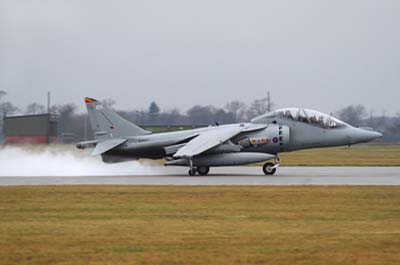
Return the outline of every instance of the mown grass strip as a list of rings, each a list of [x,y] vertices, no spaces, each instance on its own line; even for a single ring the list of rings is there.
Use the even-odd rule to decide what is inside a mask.
[[[155,187],[125,186],[68,186],[64,187],[0,187],[0,264],[364,264],[398,264],[400,259],[400,187],[317,187],[298,186],[282,187]]]

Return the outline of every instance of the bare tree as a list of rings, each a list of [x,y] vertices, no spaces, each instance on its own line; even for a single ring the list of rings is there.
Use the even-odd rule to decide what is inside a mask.
[[[245,103],[244,103],[240,101],[232,101],[227,103],[226,102],[225,108],[228,112],[232,113],[235,120],[236,121],[240,121],[242,115],[241,115],[244,111],[246,107]]]
[[[35,102],[30,104],[29,104],[26,109],[25,113],[28,114],[41,114],[46,112],[45,110],[45,106]]]
[[[2,102],[4,103],[0,103],[0,137],[3,133],[4,118],[9,115],[11,115],[20,110],[10,102]]]
[[[4,117],[8,115],[13,114],[18,111],[20,110],[10,102],[1,102],[0,105],[0,134],[2,134],[3,130],[3,121]],[[1,90],[0,93],[0,99],[4,97],[7,93],[6,92]]]
[[[110,109],[114,109],[113,108],[116,103],[116,101],[115,100],[110,98],[105,98],[107,99],[102,100],[103,105],[108,108]]]
[[[360,105],[350,105],[342,109],[337,112],[339,118],[344,121],[350,124],[355,126],[359,126],[363,120],[367,117],[367,112],[365,107],[359,104]]]
[[[10,102],[7,101],[7,102],[0,103],[0,113],[5,116],[14,114],[19,111],[19,108],[15,106]]]
[[[214,114],[214,120],[220,124],[226,124],[233,123],[235,122],[235,118],[233,113],[231,112],[226,112],[226,111],[222,109],[218,109]]]
[[[192,125],[204,125],[211,124],[215,122],[214,115],[215,111],[215,107],[211,106],[204,106],[196,105],[188,110],[187,113],[188,116],[191,121]]]
[[[65,133],[69,133],[74,130],[72,130],[75,116],[75,112],[77,108],[76,104],[70,103],[66,103],[68,104],[58,105],[53,105],[50,110],[50,113],[56,114],[58,117],[58,131],[59,135],[61,135]]]
[[[75,112],[77,108],[77,106],[75,104],[71,103],[68,104],[58,105],[58,112],[60,116],[63,115],[68,116],[72,116]]]
[[[268,105],[268,99],[266,98],[260,98],[262,99],[257,99],[252,102],[250,107],[249,111],[251,115],[249,116],[258,116],[264,114],[268,112],[268,107],[272,107]]]
[[[187,116],[182,114],[181,113],[179,109],[176,108],[163,113],[162,112],[160,119],[163,121],[164,125],[186,125],[190,123],[187,120]]]
[[[7,93],[5,91],[1,90],[0,91],[0,99],[6,95]]]

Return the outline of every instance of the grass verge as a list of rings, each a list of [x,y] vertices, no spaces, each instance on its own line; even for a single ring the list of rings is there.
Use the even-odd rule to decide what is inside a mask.
[[[78,186],[50,187],[0,187],[0,264],[7,264],[364,264],[400,264],[400,187],[382,187],[378,186],[362,187],[317,187],[299,186],[277,187],[156,187],[124,186]]]
[[[282,160],[282,165],[287,166],[400,166],[400,145],[357,145],[359,146],[344,147],[322,148],[297,151],[295,152],[281,153],[280,156]]]

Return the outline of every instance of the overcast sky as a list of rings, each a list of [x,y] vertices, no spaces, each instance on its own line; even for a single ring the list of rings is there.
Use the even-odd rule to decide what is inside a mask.
[[[186,0],[150,1],[50,0],[46,1],[0,0],[0,89],[8,92],[7,99],[21,108],[34,101],[46,104],[46,91],[51,91],[55,105],[72,101],[83,110],[84,106],[82,98],[88,96],[101,99],[112,98],[116,100],[118,109],[145,109],[153,99],[164,109],[178,108],[185,110],[195,104],[223,106],[227,101],[240,100],[248,103],[257,98],[265,97],[268,89],[278,107],[297,106],[313,108],[326,112],[331,112],[350,104],[362,104],[380,114],[384,111],[392,115],[400,111],[400,0],[371,0],[259,1],[210,0],[192,1]]]

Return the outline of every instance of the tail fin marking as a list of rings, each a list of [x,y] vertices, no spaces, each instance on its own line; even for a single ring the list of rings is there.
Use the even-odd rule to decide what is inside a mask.
[[[105,106],[100,102],[92,98],[85,98],[85,100],[92,129],[96,139],[120,138],[123,137],[135,136],[151,134],[151,132],[145,130],[125,119],[118,114],[114,111],[110,109]]]

